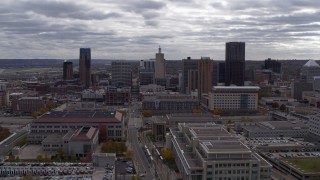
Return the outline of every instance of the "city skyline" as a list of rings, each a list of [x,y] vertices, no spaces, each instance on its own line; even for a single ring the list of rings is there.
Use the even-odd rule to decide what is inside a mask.
[[[42,58],[77,59],[79,47],[89,47],[93,50],[92,59],[118,59],[135,60],[152,58],[155,50],[160,45],[167,59],[180,60],[187,57],[198,58],[202,56],[207,56],[213,59],[223,60],[225,55],[224,46],[226,42],[242,41],[246,43],[246,59],[257,60],[263,60],[268,58],[277,59],[317,59],[319,54],[317,48],[320,44],[319,39],[319,13],[320,2],[309,0],[305,1],[291,0],[280,1],[270,0],[256,2],[252,0],[241,1],[241,5],[236,0],[212,1],[198,1],[194,0],[176,1],[171,0],[161,1],[141,1],[129,0],[125,2],[95,0],[90,2],[86,0],[75,1],[56,1],[46,0],[42,1],[32,0],[24,1],[20,0],[14,1],[5,0],[0,2],[0,10],[1,31],[0,36],[1,44],[0,53],[3,58]]]

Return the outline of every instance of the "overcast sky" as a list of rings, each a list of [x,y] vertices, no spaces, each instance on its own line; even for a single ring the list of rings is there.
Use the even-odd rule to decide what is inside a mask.
[[[163,0],[159,1],[153,0],[0,0],[0,52],[1,58],[59,58],[64,59],[79,58],[79,47],[91,47],[92,59],[145,59],[154,58],[160,44],[166,59],[180,60],[189,56],[196,58],[207,55],[213,59],[223,60],[225,55],[225,42],[234,41],[246,41],[246,59],[255,60],[263,60],[269,57],[276,59],[320,59],[320,0]]]

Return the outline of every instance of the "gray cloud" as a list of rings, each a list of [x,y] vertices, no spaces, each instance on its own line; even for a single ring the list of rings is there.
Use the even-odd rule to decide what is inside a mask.
[[[248,0],[242,0],[240,4],[238,0],[155,0],[125,0],[121,1],[105,0],[66,0],[62,1],[50,0],[1,0],[0,5],[0,37],[1,45],[0,52],[4,58],[39,57],[64,58],[78,58],[78,48],[82,46],[91,47],[95,58],[117,58],[140,59],[153,57],[158,45],[162,47],[167,59],[180,59],[189,56],[193,57],[210,56],[215,59],[224,59],[224,42],[229,41],[245,41],[247,45],[247,59],[264,59],[270,55],[274,58],[317,58],[319,54],[317,48],[320,43],[319,32],[320,20],[320,1],[310,0],[268,0],[264,1]]]

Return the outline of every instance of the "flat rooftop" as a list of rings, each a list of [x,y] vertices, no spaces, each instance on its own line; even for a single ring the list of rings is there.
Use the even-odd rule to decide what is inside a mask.
[[[211,141],[208,140],[204,141],[200,141],[200,145],[201,145],[210,153],[233,153],[231,152],[240,153],[240,152],[247,153],[251,153],[251,151],[244,145],[238,140],[230,141]]]
[[[121,122],[122,118],[122,114],[120,112],[116,111],[111,112],[91,111],[78,111],[66,112],[54,111],[45,114],[38,118],[33,121],[35,123],[60,123],[58,122],[65,123],[81,122],[86,123],[86,122],[90,123],[117,122]]]
[[[282,129],[287,130],[296,130],[308,128],[308,126],[302,122],[300,121],[263,121],[265,122],[260,122],[258,126],[256,125],[246,126],[243,128],[249,131],[257,131],[266,132],[272,130],[278,130]]]
[[[261,88],[257,86],[213,86],[213,89],[220,90],[258,90]]]

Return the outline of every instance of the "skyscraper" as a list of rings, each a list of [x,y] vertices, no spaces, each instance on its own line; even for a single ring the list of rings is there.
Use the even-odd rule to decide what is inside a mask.
[[[197,89],[197,88],[194,83],[187,81],[190,80],[198,79],[198,78],[194,76],[197,76],[197,72],[194,71],[198,71],[198,65],[199,59],[191,59],[189,56],[187,59],[183,59],[182,62],[182,77],[181,92],[183,93],[190,94],[190,91],[193,90]],[[188,89],[191,88],[193,89]]]
[[[86,88],[90,87],[91,83],[91,49],[89,48],[80,48],[79,68],[80,83]]]
[[[139,76],[139,81],[140,85],[143,85],[154,84],[155,80],[154,75],[155,77],[155,61],[153,60],[142,60],[140,61]]]
[[[161,49],[159,46],[159,51],[160,52],[156,53],[155,70],[155,78],[158,79],[164,79],[165,77],[165,62],[164,55],[165,54],[161,53]]]
[[[279,61],[273,60],[270,58],[269,58],[265,60],[265,64],[264,68],[267,69],[269,69],[276,73],[279,73],[280,75],[281,71],[281,62]]]
[[[72,62],[64,61],[63,66],[63,80],[72,80],[73,78],[73,64]]]
[[[131,87],[132,85],[132,63],[131,63],[128,61],[112,61],[111,65],[112,69],[112,84],[115,86],[120,88],[125,87]]]
[[[212,82],[213,76],[212,77],[213,71],[213,61],[208,57],[202,57],[198,64],[198,97],[200,100],[202,93],[208,94],[211,90],[212,86]]]
[[[232,84],[239,86],[243,86],[244,85],[245,73],[245,42],[228,42],[226,43],[225,72],[225,84],[226,86],[230,86]]]

